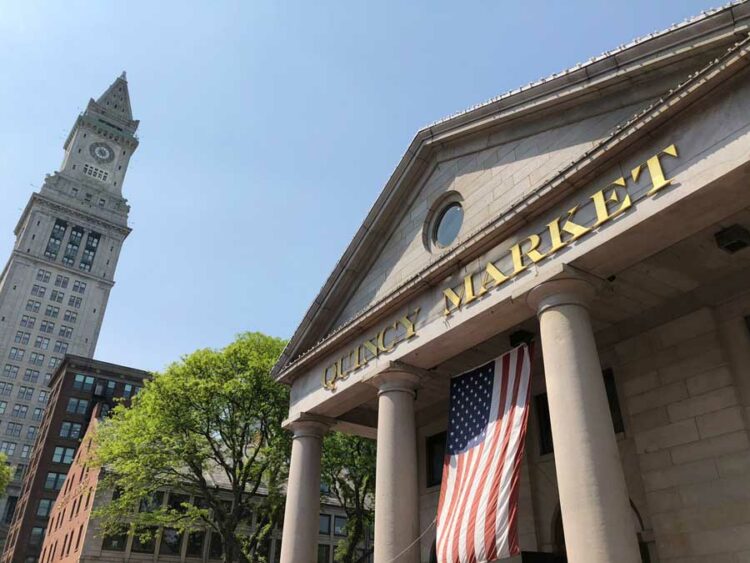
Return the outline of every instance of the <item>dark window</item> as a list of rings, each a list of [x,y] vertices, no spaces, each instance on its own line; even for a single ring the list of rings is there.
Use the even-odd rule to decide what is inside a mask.
[[[339,536],[346,536],[346,530],[347,518],[344,516],[334,516],[334,535]]]
[[[187,545],[187,549],[186,553],[187,557],[193,557],[202,558],[203,554],[203,549],[205,541],[206,531],[196,531],[188,533]]]
[[[329,563],[330,559],[330,545],[319,544],[318,547],[317,563]]]
[[[127,535],[124,533],[116,535],[108,535],[104,537],[102,547],[103,550],[116,551],[125,551],[127,540]]]
[[[30,534],[29,543],[32,546],[41,546],[45,531],[45,527],[33,527]]]
[[[540,455],[548,454],[553,452],[553,442],[552,437],[550,416],[547,398],[547,394],[543,393],[534,397],[536,411],[539,430],[539,451]]]
[[[624,425],[617,392],[613,371],[610,369],[605,369],[603,374],[606,392],[615,433],[620,433],[624,432]]]
[[[223,546],[221,541],[221,537],[216,533],[212,532],[210,541],[209,550],[209,559],[223,559]]]
[[[427,479],[426,484],[428,488],[434,486],[441,484],[445,453],[447,432],[440,433],[426,438]]]
[[[134,534],[131,551],[138,553],[153,553],[155,549],[155,536],[157,531],[156,528],[150,528],[144,533],[148,534],[145,537],[138,534]]]
[[[51,499],[40,499],[37,509],[36,515],[44,518],[48,517],[51,511],[55,501]]]
[[[175,494],[173,493],[169,495],[168,502],[168,507],[176,511],[183,512],[186,510],[182,505],[184,503],[189,503],[190,498],[189,495],[179,494]]]
[[[319,534],[324,535],[330,535],[331,531],[331,522],[330,515],[324,514],[319,514]]]
[[[147,498],[145,498],[140,501],[139,512],[149,512],[153,511],[162,506],[164,496],[164,492],[156,492],[151,495]]]
[[[164,528],[161,535],[161,538],[159,555],[175,555],[179,556],[181,551],[182,534],[178,530],[171,528]]]
[[[64,236],[67,228],[67,222],[57,219],[56,221],[49,239],[48,244],[44,253],[45,257],[49,258],[53,260],[57,257]]]
[[[15,510],[17,504],[18,498],[17,496],[9,496],[6,503],[6,511],[4,517],[5,523],[11,523],[12,521]]]

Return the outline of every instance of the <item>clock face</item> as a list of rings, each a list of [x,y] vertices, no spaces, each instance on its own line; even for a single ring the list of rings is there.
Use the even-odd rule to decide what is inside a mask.
[[[114,157],[114,152],[112,148],[107,144],[103,142],[95,142],[90,145],[90,153],[98,163],[108,163],[112,161]]]

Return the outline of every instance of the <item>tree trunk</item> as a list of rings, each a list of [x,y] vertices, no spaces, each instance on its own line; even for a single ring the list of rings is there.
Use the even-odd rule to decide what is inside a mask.
[[[225,533],[227,534],[222,538],[224,551],[223,558],[223,563],[249,563],[249,560],[245,556],[237,539],[234,531]]]

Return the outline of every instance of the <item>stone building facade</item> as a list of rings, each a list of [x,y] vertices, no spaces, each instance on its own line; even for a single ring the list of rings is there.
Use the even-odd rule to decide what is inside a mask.
[[[317,513],[321,439],[331,428],[378,439],[374,563],[433,562],[439,483],[451,377],[495,358],[521,340],[534,340],[531,410],[516,524],[525,561],[712,563],[738,563],[750,560],[750,242],[750,4],[740,1],[636,41],[561,73],[506,94],[420,130],[299,326],[273,373],[291,388],[288,426],[294,435],[281,563],[314,562],[316,535],[310,516]]]
[[[130,230],[127,224],[129,206],[122,194],[122,186],[131,156],[139,144],[135,133],[139,122],[133,119],[126,77],[124,72],[96,101],[91,99],[83,113],[78,116],[64,145],[65,156],[59,171],[46,176],[39,192],[33,193],[15,229],[16,243],[0,278],[0,449],[17,469],[15,478],[0,506],[0,537],[4,538],[23,476],[50,392],[47,385],[66,353],[91,357],[95,349],[122,245]]]

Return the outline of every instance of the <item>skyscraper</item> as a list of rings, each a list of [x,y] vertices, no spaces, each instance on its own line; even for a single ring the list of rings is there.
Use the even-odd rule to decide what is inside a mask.
[[[0,506],[1,536],[5,537],[34,441],[49,395],[47,383],[67,352],[86,357],[93,356],[114,278],[114,274],[122,245],[130,230],[127,224],[129,206],[122,194],[122,186],[131,156],[138,146],[136,132],[139,122],[133,119],[126,76],[124,71],[97,100],[90,99],[84,112],[78,116],[64,144],[64,157],[59,171],[46,176],[41,190],[32,194],[15,228],[16,241],[10,257],[0,277],[0,449],[16,469],[13,482]]]

